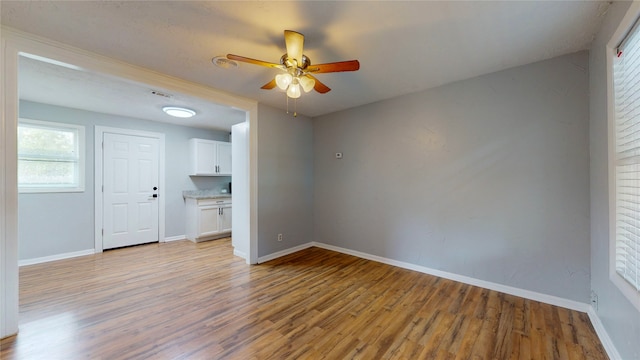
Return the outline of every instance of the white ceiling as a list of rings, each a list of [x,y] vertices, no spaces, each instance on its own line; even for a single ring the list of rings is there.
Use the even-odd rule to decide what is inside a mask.
[[[97,112],[201,128],[230,131],[232,125],[245,121],[245,112],[197,98],[175,93],[159,88],[154,88],[141,84],[100,74],[91,73],[21,56],[19,63],[19,99]],[[197,112],[195,117],[189,118],[174,118],[161,111],[164,106],[175,106],[186,107]],[[164,96],[152,94],[154,91]]]
[[[608,2],[590,1],[441,1],[306,1],[292,2],[198,1],[86,1],[3,1],[0,8],[2,24],[100,54],[252,99],[282,109],[286,106],[284,94],[278,90],[259,90],[260,86],[272,79],[277,70],[241,63],[237,69],[222,69],[212,65],[211,57],[231,53],[277,63],[284,50],[283,29],[297,30],[305,35],[305,53],[313,64],[358,59],[361,65],[360,71],[316,75],[333,90],[326,94],[304,93],[297,103],[297,112],[313,117],[434,87],[444,84],[589,48],[591,42],[608,7]],[[114,102],[121,101],[118,95],[125,95],[128,107],[145,113],[135,102],[143,98],[147,107],[156,108],[161,104],[148,95],[149,88],[139,85],[130,90],[112,79],[57,76],[69,69],[47,72],[49,65],[28,64],[23,66],[28,83],[50,79],[57,89],[79,88],[73,98],[89,102],[87,96],[103,90],[100,97]],[[25,97],[38,97],[38,86],[21,89]],[[174,102],[191,105],[192,100],[174,93]],[[55,90],[54,96],[67,96]],[[133,94],[139,91],[143,93],[139,98]],[[193,107],[206,105],[194,103]]]

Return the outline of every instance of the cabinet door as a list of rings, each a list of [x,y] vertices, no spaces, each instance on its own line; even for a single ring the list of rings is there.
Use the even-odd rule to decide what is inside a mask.
[[[191,157],[192,161],[191,175],[215,175],[217,162],[216,155],[216,142],[203,140],[191,140],[193,141],[191,145],[192,149]]]
[[[230,232],[232,227],[232,210],[231,205],[227,205],[229,206],[224,206],[220,207],[219,228],[220,232]]]
[[[217,175],[231,175],[231,143],[217,143],[217,160],[218,170]]]
[[[209,235],[213,235],[220,232],[219,221],[219,206],[200,206],[199,209],[199,219],[198,236],[201,237]]]

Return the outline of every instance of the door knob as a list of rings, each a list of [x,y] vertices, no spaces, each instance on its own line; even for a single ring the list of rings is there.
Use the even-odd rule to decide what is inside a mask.
[[[153,189],[154,191],[158,189],[158,188],[154,186]]]

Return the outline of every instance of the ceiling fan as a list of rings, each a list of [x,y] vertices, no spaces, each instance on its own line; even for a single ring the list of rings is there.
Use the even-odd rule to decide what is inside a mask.
[[[287,52],[281,57],[279,63],[273,63],[232,54],[227,55],[228,59],[267,67],[280,69],[284,72],[279,74],[271,81],[260,88],[269,90],[277,87],[286,91],[288,97],[296,99],[301,96],[301,87],[303,91],[308,92],[314,89],[320,93],[325,93],[332,90],[312,75],[314,74],[349,71],[355,71],[359,69],[359,64],[358,60],[354,60],[312,65],[310,60],[307,56],[303,54],[304,35],[295,31],[285,30],[284,35]]]

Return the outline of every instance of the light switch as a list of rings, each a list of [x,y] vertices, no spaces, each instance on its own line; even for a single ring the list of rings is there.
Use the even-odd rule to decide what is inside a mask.
[[[335,154],[335,158],[338,159],[342,159],[343,157],[343,153],[341,152],[336,152]]]

